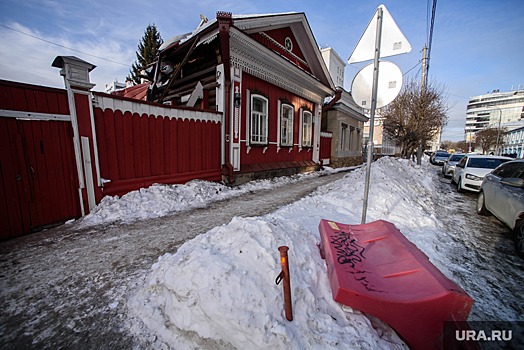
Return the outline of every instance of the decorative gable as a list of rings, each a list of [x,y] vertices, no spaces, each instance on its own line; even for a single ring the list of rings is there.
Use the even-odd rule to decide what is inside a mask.
[[[311,74],[312,72],[298,44],[293,32],[290,27],[285,27],[278,29],[258,32],[250,34],[250,37],[291,62],[297,66]]]

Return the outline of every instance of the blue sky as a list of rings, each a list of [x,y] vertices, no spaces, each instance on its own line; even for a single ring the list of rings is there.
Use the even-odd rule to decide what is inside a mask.
[[[201,14],[213,19],[218,11],[228,11],[237,14],[252,14],[290,12],[304,12],[319,45],[333,47],[343,59],[347,60],[378,6],[385,5],[413,48],[410,53],[386,59],[397,64],[407,78],[420,79],[421,50],[428,41],[429,20],[432,1],[416,0],[342,0],[338,1],[296,0],[235,1],[195,0],[146,1],[134,0],[61,0],[0,0],[0,79],[11,80],[62,88],[64,84],[57,69],[50,66],[57,55],[74,55],[98,66],[91,74],[91,79],[97,86],[93,89],[103,91],[106,84],[116,79],[123,82],[135,57],[138,43],[149,23],[155,23],[164,40],[175,35],[193,30],[199,23]],[[441,139],[458,141],[463,138],[467,102],[470,97],[498,89],[505,91],[524,87],[524,0],[439,0],[437,4],[429,73],[429,81],[444,89],[448,96],[449,121]],[[350,90],[353,77],[366,63],[346,65],[345,89]]]

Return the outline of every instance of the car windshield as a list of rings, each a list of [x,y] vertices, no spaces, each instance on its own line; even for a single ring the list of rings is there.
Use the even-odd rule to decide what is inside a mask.
[[[467,166],[471,168],[479,168],[494,169],[501,164],[506,162],[509,161],[505,159],[487,158],[470,158]]]
[[[461,160],[464,156],[465,155],[453,155],[450,160],[451,161],[457,162]]]
[[[445,153],[438,153],[437,152],[436,157],[443,158],[448,158],[449,156],[449,154]]]

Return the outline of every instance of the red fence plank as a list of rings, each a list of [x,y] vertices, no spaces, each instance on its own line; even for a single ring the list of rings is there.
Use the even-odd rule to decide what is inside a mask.
[[[111,182],[104,184],[104,195],[122,194],[132,189],[137,189],[141,186],[147,186],[155,182],[172,183],[180,183],[196,178],[215,180],[220,180],[220,124],[212,122],[189,120],[126,112],[123,116],[121,110],[113,111],[106,109],[102,114],[99,108],[95,108],[95,122],[104,126],[96,126],[99,143],[99,151],[101,176]],[[114,176],[116,172],[120,176]]]
[[[119,146],[123,149],[124,156],[125,170],[125,179],[135,178],[134,165],[134,155],[133,132],[133,125],[132,121],[133,115],[128,111],[124,113],[122,118],[123,138],[119,140],[120,142]]]
[[[170,126],[171,121],[169,117],[165,117],[162,124],[163,138],[164,141],[163,146],[163,166],[164,164],[163,174],[171,174],[171,165],[172,161],[171,157],[172,151],[170,147],[170,131],[171,133]]]
[[[170,173],[178,173],[179,171],[177,162],[178,154],[178,147],[177,143],[178,137],[178,127],[179,123],[172,119],[169,119],[169,124],[170,134],[168,147],[171,153],[170,157],[171,163],[170,169]]]
[[[124,130],[123,113],[118,110],[114,114],[115,137],[116,153],[116,164],[118,165],[119,179],[126,179],[125,156],[125,149],[123,144],[124,136]]]
[[[142,144],[142,135],[140,127],[140,122],[141,116],[136,113],[134,113],[132,117],[132,133],[133,153],[134,169],[134,173],[135,177],[143,177],[143,162],[141,150]]]
[[[151,171],[151,164],[149,155],[151,151],[150,147],[149,138],[149,122],[152,117],[148,115],[144,115],[140,117],[141,135],[141,140],[142,142],[140,146],[141,153],[142,171],[144,177],[151,176],[152,172]]]
[[[12,110],[16,109],[14,107],[14,103],[12,95],[12,89],[8,86],[1,84],[0,85],[0,109]]]
[[[16,120],[8,118],[0,118],[0,202],[0,238],[3,239],[15,236],[17,232],[25,231],[29,226],[28,216],[24,217],[24,211],[17,209],[27,204],[24,193],[19,187],[26,176],[20,168],[17,155],[16,145],[21,143],[16,141],[17,135],[17,131]]]

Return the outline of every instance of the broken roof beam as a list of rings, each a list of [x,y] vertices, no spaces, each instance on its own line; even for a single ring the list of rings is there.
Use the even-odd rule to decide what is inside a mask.
[[[169,81],[162,94],[158,101],[159,103],[163,103],[164,99],[167,94],[168,91],[176,78],[180,72],[182,68],[187,62],[190,56],[193,52],[201,36],[197,36],[193,42],[189,50],[185,56],[182,62],[173,73],[169,80]]]

